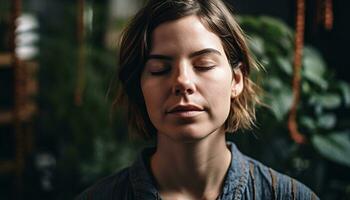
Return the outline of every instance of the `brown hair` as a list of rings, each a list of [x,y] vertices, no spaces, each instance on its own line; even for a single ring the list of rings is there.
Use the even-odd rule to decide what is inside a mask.
[[[257,69],[257,65],[250,55],[245,38],[244,34],[231,13],[224,3],[220,0],[149,0],[146,4],[133,18],[122,34],[120,42],[119,65],[120,67],[118,75],[121,85],[119,89],[117,98],[115,99],[114,104],[124,103],[127,107],[128,111],[128,118],[129,126],[136,130],[137,135],[147,138],[155,136],[156,130],[148,116],[141,89],[140,83],[140,79],[146,59],[150,51],[151,45],[151,36],[154,29],[161,24],[165,22],[175,20],[186,16],[197,15],[204,25],[218,36],[221,40],[227,57],[232,68],[238,67],[242,70],[244,87],[241,94],[232,100],[229,115],[225,123],[226,132],[234,132],[239,129],[250,129],[254,123],[255,117],[255,104],[260,102],[257,93],[258,87],[250,80],[248,76],[252,68]]]

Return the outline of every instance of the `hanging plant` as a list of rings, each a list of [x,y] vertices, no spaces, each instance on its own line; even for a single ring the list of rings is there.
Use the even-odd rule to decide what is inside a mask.
[[[333,72],[326,64],[319,52],[314,48],[310,46],[305,46],[303,50],[301,77],[301,98],[297,108],[298,123],[309,143],[324,157],[340,164],[350,166],[350,126],[340,126],[347,118],[338,117],[339,113],[343,110],[349,109],[350,101],[350,87],[348,83],[336,79]],[[278,127],[272,123],[280,123],[285,126],[287,123],[287,115],[291,106],[292,98],[292,92],[291,85],[292,81],[293,49],[294,36],[292,30],[282,22],[276,19],[264,16],[260,17],[252,17],[246,16],[240,18],[240,24],[250,37],[250,43],[251,49],[257,60],[261,62],[266,71],[262,82],[262,86],[267,94],[264,102],[271,107],[271,111],[276,121],[270,119],[260,123],[264,126],[269,126]]]

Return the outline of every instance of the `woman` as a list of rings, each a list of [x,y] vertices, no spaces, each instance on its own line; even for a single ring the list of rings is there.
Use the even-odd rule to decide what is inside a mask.
[[[221,0],[150,0],[136,15],[123,33],[120,49],[120,69],[119,76],[122,86],[119,99],[126,103],[129,111],[129,122],[137,134],[146,138],[154,138],[157,142],[156,147],[144,150],[134,164],[118,173],[104,179],[80,195],[80,199],[196,199],[219,199],[223,200],[234,199],[318,199],[316,195],[305,186],[293,179],[279,173],[240,153],[234,144],[225,140],[225,133],[251,128],[255,119],[254,105],[259,102],[256,92],[257,88],[248,76],[251,69],[258,67],[250,56],[243,33],[230,12]]]

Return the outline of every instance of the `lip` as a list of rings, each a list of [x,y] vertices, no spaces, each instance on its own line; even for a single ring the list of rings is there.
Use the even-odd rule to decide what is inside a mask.
[[[176,105],[170,108],[166,113],[169,114],[175,115],[183,117],[192,117],[197,115],[204,111],[205,110],[201,107],[196,105],[191,104],[188,104],[184,105]]]

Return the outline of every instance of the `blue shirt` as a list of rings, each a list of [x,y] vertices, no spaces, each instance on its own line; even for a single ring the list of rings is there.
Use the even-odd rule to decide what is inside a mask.
[[[292,178],[277,172],[255,160],[244,155],[238,150],[235,144],[228,142],[232,156],[231,163],[226,175],[221,193],[219,197],[220,200],[258,200],[262,199],[271,200],[315,200],[319,199],[309,188]],[[82,193],[76,200],[162,200],[156,187],[156,183],[151,172],[149,163],[151,155],[155,152],[155,148],[146,148],[131,166],[113,175],[103,179]]]

